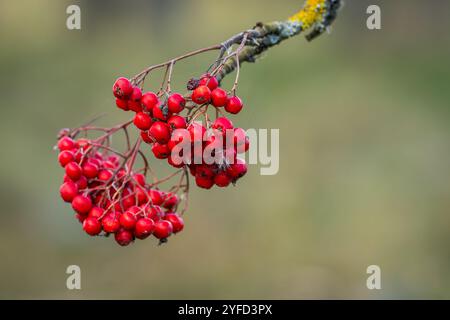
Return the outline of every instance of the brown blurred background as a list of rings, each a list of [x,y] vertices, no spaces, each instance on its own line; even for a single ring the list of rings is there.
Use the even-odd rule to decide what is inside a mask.
[[[280,172],[274,176],[260,176],[258,165],[233,189],[205,191],[192,187],[191,206],[185,218],[186,230],[160,248],[151,239],[122,249],[109,239],[93,239],[82,233],[79,223],[73,219],[71,209],[60,200],[58,190],[63,174],[52,149],[57,131],[62,127],[74,127],[103,112],[109,113],[98,123],[106,125],[125,120],[129,116],[114,107],[110,86],[118,75],[131,76],[148,66],[197,48],[215,44],[259,21],[269,21],[289,16],[301,6],[302,1],[221,0],[215,1],[25,1],[0,0],[0,134],[2,147],[0,173],[0,298],[85,298],[164,299],[187,298],[274,298],[450,298],[450,123],[449,2],[439,1],[375,1],[347,0],[330,34],[308,43],[300,36],[270,50],[258,64],[243,66],[239,91],[247,106],[233,121],[244,128],[280,128]],[[179,84],[206,68],[215,55],[206,55],[175,66]],[[370,32],[366,27],[367,5],[380,4],[382,11],[382,30]],[[66,8],[70,3],[81,6],[82,31],[66,30]],[[82,290],[66,290],[66,266],[74,264],[82,267]],[[382,291],[366,289],[366,266],[378,264],[382,271]]]

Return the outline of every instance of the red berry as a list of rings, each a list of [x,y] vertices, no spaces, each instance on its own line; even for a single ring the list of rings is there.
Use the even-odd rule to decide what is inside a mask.
[[[135,233],[136,238],[140,239],[144,239],[146,238],[151,234],[154,229],[155,225],[152,219],[148,218],[141,218],[136,222],[135,229],[134,233]]]
[[[159,105],[154,106],[152,110],[153,117],[160,120],[165,121],[167,121],[172,115],[172,114],[166,105]]]
[[[81,176],[75,183],[77,184],[79,190],[82,190],[87,188],[88,186],[88,182],[86,177],[85,176]]]
[[[243,106],[242,100],[238,97],[236,96],[234,96],[230,98],[225,106],[225,110],[230,113],[232,114],[236,114],[240,112],[242,110]]]
[[[60,194],[62,198],[65,202],[72,202],[73,199],[77,196],[78,192],[78,187],[75,183],[71,181],[66,181],[68,182],[63,183],[60,188]]]
[[[165,220],[169,221],[172,225],[173,229],[173,233],[177,233],[181,231],[184,227],[184,222],[182,218],[178,215],[175,213],[169,213],[165,215],[164,220]]]
[[[164,239],[168,237],[172,234],[173,230],[173,226],[172,225],[169,221],[164,220],[160,220],[162,221],[159,221],[155,224],[153,232],[154,236],[159,239]]]
[[[115,97],[121,99],[125,99],[129,98],[132,93],[133,89],[133,88],[129,80],[123,77],[119,77],[115,82],[113,86],[113,93]]]
[[[61,138],[58,142],[58,145],[57,145],[60,151],[69,150],[71,150],[75,148],[75,142],[71,138],[66,136],[66,137]]]
[[[126,246],[132,242],[133,242],[134,238],[133,233],[127,230],[123,229],[122,229],[115,233],[115,239],[117,243],[121,246]]]
[[[173,115],[167,120],[167,124],[173,129],[185,129],[187,125],[186,120],[184,117],[177,115]]]
[[[178,93],[173,93],[168,99],[167,104],[170,112],[174,113],[178,113],[180,112],[184,109],[186,102],[185,98],[180,94]]]
[[[220,172],[214,176],[214,182],[217,186],[221,187],[225,187],[229,185],[231,181],[231,179],[226,172]]]
[[[97,178],[101,181],[105,182],[109,180],[113,175],[111,171],[109,170],[101,170],[98,174]]]
[[[218,117],[214,122],[211,127],[214,129],[216,129],[222,131],[223,134],[226,134],[226,130],[233,129],[233,123],[228,118],[224,117]]]
[[[164,199],[163,200],[163,196],[160,191],[155,189],[151,189],[149,192],[149,195],[153,205],[157,205],[158,206],[162,204]]]
[[[157,143],[154,143],[151,150],[157,159],[166,159],[170,154],[170,150],[167,144],[162,144],[155,142]]]
[[[202,124],[195,122],[193,122],[188,128],[188,130],[191,136],[191,142],[194,143],[203,143],[203,139],[205,134],[207,130],[206,129]]]
[[[116,98],[116,106],[121,109],[125,111],[128,111],[129,110],[128,105],[128,100],[125,100]]]
[[[145,108],[148,112],[151,112],[154,107],[159,104],[159,100],[156,94],[152,92],[147,92],[143,94],[141,99],[141,103]]]
[[[201,85],[194,90],[191,97],[194,102],[198,104],[204,104],[209,102],[211,98],[211,93],[210,89],[206,86],[205,85]]]
[[[205,189],[210,189],[214,184],[214,180],[211,178],[205,177],[199,176],[201,175],[196,175],[195,180],[195,181],[197,185],[198,186]]]
[[[102,229],[101,224],[96,218],[92,217],[87,217],[83,222],[83,228],[85,232],[92,236],[97,235],[101,232]]]
[[[133,212],[127,211],[120,216],[120,224],[126,229],[130,230],[134,229],[137,220],[135,214],[134,216]]]
[[[74,154],[71,151],[67,150],[63,150],[58,156],[58,160],[61,166],[64,167],[69,163],[75,160]]]
[[[65,171],[68,177],[74,181],[76,181],[80,178],[82,174],[82,170],[80,166],[76,162],[72,161],[65,166]]]
[[[149,135],[155,139],[158,143],[165,144],[170,140],[170,130],[169,126],[165,123],[159,121],[154,123],[153,124],[149,130]]]
[[[82,166],[83,174],[86,178],[92,179],[97,177],[99,170],[98,171],[98,166],[92,163],[88,163],[90,162],[87,163]]]
[[[120,214],[121,213],[116,212],[106,215],[102,220],[102,224],[104,232],[113,233],[119,230],[120,226],[121,225],[119,220]]]
[[[85,151],[87,150],[90,144],[90,140],[89,139],[81,138],[75,142],[75,147],[81,149]]]
[[[212,104],[216,107],[221,107],[225,106],[228,100],[227,92],[224,90],[220,88],[216,88],[211,92],[211,96]]]
[[[99,207],[95,206],[96,207],[92,207],[88,214],[89,217],[94,217],[92,218],[100,219],[103,215],[105,210]]]
[[[149,132],[147,131],[141,131],[140,135],[143,141],[149,144],[153,143],[155,141],[149,136]]]
[[[179,200],[177,195],[173,193],[170,192],[165,195],[165,198],[162,204],[163,207],[167,209],[171,209],[178,204]]]
[[[131,102],[140,103],[142,96],[142,92],[140,88],[135,86],[134,86],[132,90],[132,92],[129,98],[130,103]]]
[[[234,180],[236,180],[240,178],[246,174],[247,170],[247,166],[244,160],[237,158],[235,163],[231,164],[226,170],[227,174]]]
[[[138,112],[140,113],[136,113],[133,122],[137,128],[138,128],[145,131],[149,129],[151,127],[152,123],[150,116],[142,112]]]
[[[92,206],[92,202],[90,198],[86,196],[81,195],[77,195],[72,201],[72,206],[75,211],[81,214],[86,214],[91,210]]]
[[[199,84],[200,85],[205,85],[211,90],[213,90],[217,88],[219,84],[217,78],[208,74],[206,74],[200,79]]]
[[[145,186],[146,184],[146,180],[145,175],[141,174],[142,173],[137,173],[136,175],[135,173],[133,177],[137,184],[141,186]]]

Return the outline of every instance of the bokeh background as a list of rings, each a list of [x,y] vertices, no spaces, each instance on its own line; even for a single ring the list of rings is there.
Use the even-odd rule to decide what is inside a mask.
[[[128,115],[115,108],[111,92],[112,81],[119,75],[132,76],[145,67],[188,51],[214,44],[261,21],[271,21],[289,16],[301,6],[303,1],[225,0],[157,1],[24,1],[0,0],[0,130],[1,148],[0,185],[0,298],[53,299],[89,298],[138,299],[342,298],[347,299],[450,298],[450,123],[449,2],[440,1],[376,1],[346,0],[330,35],[325,35],[308,44],[301,36],[270,50],[257,64],[243,66],[239,93],[247,104],[243,112],[232,119],[243,128],[280,128],[280,172],[274,176],[259,176],[259,166],[252,166],[248,175],[234,188],[208,191],[192,188],[190,209],[185,217],[186,230],[160,248],[151,239],[122,249],[109,239],[86,237],[68,206],[61,202],[58,191],[63,174],[52,148],[59,128],[77,126],[104,112],[108,113],[98,123],[106,125],[126,120]],[[212,53],[175,66],[179,86],[187,79],[202,72],[214,58]],[[65,9],[70,4],[79,4],[82,16],[82,31],[67,31]],[[366,27],[367,5],[378,4],[382,7],[382,30],[370,32]],[[378,264],[382,271],[382,291],[366,289],[366,266]],[[82,269],[82,290],[66,290],[66,268],[73,263]]]

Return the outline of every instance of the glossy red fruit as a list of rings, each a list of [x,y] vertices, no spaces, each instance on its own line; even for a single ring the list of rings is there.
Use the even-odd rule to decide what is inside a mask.
[[[153,107],[152,111],[153,117],[159,120],[166,121],[172,116],[172,114],[166,105],[157,105]]]
[[[224,135],[226,132],[226,130],[233,129],[233,124],[230,119],[229,119],[225,117],[218,117],[213,123],[211,127],[214,129],[220,130]]]
[[[128,230],[122,229],[121,229],[115,233],[115,239],[117,243],[121,246],[126,246],[130,244],[130,243],[134,241],[134,237],[133,233]]]
[[[185,98],[180,94],[178,93],[173,93],[168,99],[167,104],[170,112],[174,113],[178,113],[182,111],[184,109],[186,102]]]
[[[109,180],[113,175],[111,171],[109,170],[101,170],[98,174],[97,178],[101,181],[105,182]]]
[[[192,101],[193,101],[197,104],[204,104],[209,102],[211,98],[211,91],[207,86],[203,85],[200,86],[198,86],[192,93],[192,97],[191,95]]]
[[[153,124],[149,130],[149,135],[155,139],[158,143],[165,144],[170,140],[170,130],[169,126],[165,123],[159,121],[154,123]]]
[[[80,166],[76,162],[72,161],[65,166],[65,171],[68,177],[74,181],[76,181],[80,178],[82,174],[82,170]]]
[[[89,217],[93,217],[94,218],[99,219],[103,216],[104,212],[104,209],[96,206],[95,206],[93,207],[92,207],[88,214]]]
[[[83,222],[83,230],[87,233],[92,236],[97,235],[101,232],[102,228],[101,223],[96,219],[98,218],[91,217],[87,217]]]
[[[105,216],[102,220],[102,226],[104,231],[109,233],[113,233],[117,231],[118,231],[121,225],[120,220],[120,213],[116,212],[114,212]]]
[[[149,132],[147,131],[141,131],[140,135],[143,141],[149,144],[153,143],[155,141],[149,136]]]
[[[153,205],[157,205],[158,206],[162,204],[164,199],[162,194],[159,190],[153,189],[152,188],[149,192],[149,195]]]
[[[79,138],[81,139],[77,139],[75,143],[75,147],[81,149],[85,151],[89,148],[90,144],[90,140],[85,138]]]
[[[137,219],[133,212],[127,211],[121,215],[120,218],[120,223],[123,227],[124,228],[130,230],[134,229],[137,221]]]
[[[212,104],[216,107],[222,107],[226,105],[228,100],[227,92],[224,90],[220,88],[215,88],[211,93],[211,98]]]
[[[77,184],[79,190],[82,190],[87,188],[88,186],[88,181],[86,177],[82,175],[75,183]]]
[[[194,143],[203,143],[203,139],[205,134],[207,130],[206,129],[202,124],[195,122],[188,127],[188,128],[191,138],[191,142]]]
[[[240,178],[246,174],[247,172],[247,166],[244,160],[237,158],[235,163],[231,164],[226,170],[227,173],[234,181]]]
[[[64,137],[59,140],[57,145],[59,150],[62,151],[67,150],[71,150],[75,148],[76,147],[75,143],[72,138],[65,136],[67,137]]]
[[[226,172],[220,172],[216,174],[214,178],[214,182],[217,186],[221,187],[225,187],[229,185],[231,181],[231,179]]]
[[[148,237],[154,230],[155,225],[152,219],[148,218],[140,218],[136,223],[134,233],[137,239],[144,239]]]
[[[249,147],[249,139],[244,129],[240,128],[235,128],[234,131],[234,145],[238,153],[242,153],[248,151]]]
[[[125,100],[116,98],[116,106],[121,109],[125,111],[128,111],[129,110],[128,105],[128,100]]]
[[[99,171],[98,166],[93,163],[88,162],[82,166],[83,175],[87,178],[90,179],[96,178],[98,174]]]
[[[138,112],[135,116],[133,122],[138,129],[146,131],[150,128],[152,124],[152,120],[148,114],[142,112]]]
[[[154,155],[157,159],[166,159],[170,154],[170,150],[167,144],[162,144],[155,142],[157,143],[154,143],[151,149]]]
[[[146,111],[151,112],[154,107],[159,104],[159,100],[156,94],[152,92],[147,92],[143,94],[141,98],[141,103]]]
[[[167,124],[173,129],[182,129],[186,128],[187,125],[186,120],[184,117],[177,115],[173,115],[167,120]]]
[[[68,182],[63,183],[60,188],[60,194],[62,198],[65,202],[72,202],[72,201],[78,194],[78,187],[75,183],[71,181],[66,181]]]
[[[164,200],[162,204],[163,207],[167,209],[171,209],[178,204],[179,200],[178,196],[175,194],[170,192],[165,195]]]
[[[76,160],[75,159],[74,155],[71,151],[67,150],[64,150],[58,154],[58,160],[61,166],[64,167],[69,163]]]
[[[133,179],[135,180],[137,184],[141,186],[145,186],[146,184],[146,180],[145,175],[141,174],[142,173],[138,173],[133,175]]]
[[[184,226],[184,222],[182,218],[183,217],[181,217],[175,213],[167,213],[163,219],[169,221],[172,225],[173,229],[173,233],[177,233],[183,230]]]
[[[130,102],[139,103],[141,102],[142,94],[141,88],[134,86],[132,90],[132,92],[129,98],[129,100]]]
[[[225,110],[230,113],[232,114],[236,114],[240,112],[242,110],[243,106],[242,100],[238,97],[236,96],[232,96],[234,97],[229,98],[227,103],[225,106]]]
[[[203,75],[199,82],[199,85],[206,85],[211,91],[217,88],[219,84],[217,78],[208,74],[204,74],[206,75]]]
[[[129,80],[123,77],[119,77],[115,82],[113,86],[113,93],[116,98],[123,99],[128,99],[132,93],[133,89],[133,88]]]
[[[214,181],[213,178],[203,177],[199,175],[196,175],[195,180],[197,186],[201,188],[208,189],[209,189],[214,185]]]
[[[160,239],[164,239],[168,237],[172,234],[173,230],[173,226],[172,225],[169,221],[163,220],[161,220],[156,223],[154,227],[153,234],[156,238]]]
[[[72,208],[77,212],[81,214],[88,214],[92,207],[92,202],[90,198],[86,196],[82,195],[77,195],[72,201]]]

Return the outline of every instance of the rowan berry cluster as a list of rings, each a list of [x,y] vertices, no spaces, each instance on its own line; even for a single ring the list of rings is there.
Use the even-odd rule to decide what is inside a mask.
[[[213,106],[218,113],[223,113],[222,109],[231,114],[237,114],[242,110],[243,106],[242,100],[236,95],[230,95],[220,87],[216,77],[206,74],[198,79],[190,79],[187,85],[189,92],[185,95],[178,93],[163,92],[158,95],[152,92],[143,93],[139,87],[135,86],[127,79],[122,77],[117,79],[113,86],[113,92],[116,98],[116,106],[123,110],[135,112],[133,123],[139,129],[142,140],[146,143],[151,145],[151,149],[155,157],[159,159],[166,159],[169,164],[176,168],[181,168],[187,165],[198,186],[202,188],[209,189],[214,185],[225,187],[235,182],[247,172],[246,162],[237,157],[239,153],[243,153],[249,150],[249,140],[243,128],[235,128],[231,120],[224,116],[218,117],[213,121],[208,118],[207,111],[209,106]],[[204,123],[196,121],[202,115],[206,116]],[[185,110],[187,111],[185,117],[180,114]]]
[[[119,156],[112,154],[109,149],[101,144],[103,138],[92,140],[81,138],[73,141],[68,132],[64,132],[57,145],[59,152],[58,159],[60,164],[65,170],[64,181],[60,188],[60,193],[63,200],[70,203],[76,213],[76,217],[82,224],[84,231],[91,236],[112,234],[119,245],[125,246],[137,239],[144,239],[152,235],[163,242],[172,234],[180,232],[184,226],[183,218],[175,212],[179,202],[179,198],[175,193],[162,191],[147,183],[145,175],[131,171],[130,162],[125,161],[126,165],[121,165]]]

